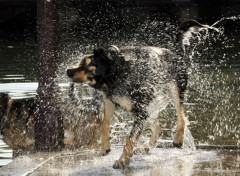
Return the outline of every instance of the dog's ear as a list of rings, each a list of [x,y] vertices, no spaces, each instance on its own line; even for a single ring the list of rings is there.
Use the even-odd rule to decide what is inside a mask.
[[[94,55],[94,57],[97,63],[98,61],[103,62],[111,63],[114,61],[110,60],[112,59],[108,57],[108,55],[107,51],[103,48],[97,48],[99,49],[94,49],[93,53]]]
[[[96,50],[95,48],[93,52],[94,56],[101,57],[103,56],[107,56],[107,54],[105,50],[106,49],[101,48],[97,48]]]
[[[106,61],[110,59],[108,58],[106,50],[103,48],[96,48],[98,49],[94,49],[93,53],[95,57],[96,58],[100,60],[105,60]]]

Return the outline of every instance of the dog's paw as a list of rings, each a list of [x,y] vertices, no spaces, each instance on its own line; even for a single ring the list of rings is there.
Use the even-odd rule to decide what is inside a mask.
[[[150,149],[147,147],[139,147],[137,148],[133,151],[134,156],[135,155],[148,154]]]
[[[183,147],[182,146],[182,142],[179,143],[173,142],[173,146],[179,148]]]
[[[173,146],[179,148],[181,148],[183,144],[183,137],[184,139],[183,134],[180,135],[177,133],[173,141]]]
[[[116,160],[113,166],[114,169],[122,169],[126,167],[126,165],[127,167],[129,163],[127,161],[127,163],[120,159],[118,160]]]
[[[112,149],[108,149],[106,150],[102,150],[99,152],[99,156],[106,156],[111,150]]]

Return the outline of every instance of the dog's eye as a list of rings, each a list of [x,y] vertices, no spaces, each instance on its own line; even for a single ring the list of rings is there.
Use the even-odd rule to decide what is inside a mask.
[[[94,71],[90,70],[89,69],[88,74],[94,76]]]

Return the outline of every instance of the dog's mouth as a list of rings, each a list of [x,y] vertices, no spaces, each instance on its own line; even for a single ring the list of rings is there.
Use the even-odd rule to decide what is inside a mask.
[[[95,76],[95,72],[92,70],[85,70],[82,68],[76,68],[72,69],[67,69],[66,71],[67,75],[70,79],[72,82],[77,83],[83,83],[88,84],[92,86],[96,84]]]

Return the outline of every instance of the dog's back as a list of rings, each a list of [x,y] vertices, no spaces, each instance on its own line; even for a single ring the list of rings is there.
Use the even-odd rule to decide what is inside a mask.
[[[118,72],[117,78],[114,82],[111,91],[110,97],[127,97],[131,100],[133,105],[132,110],[133,112],[139,109],[145,109],[148,113],[145,118],[150,115],[151,117],[155,117],[159,110],[163,110],[170,101],[169,85],[175,83],[176,83],[176,77],[174,61],[175,55],[169,50],[164,48],[152,47],[122,47],[119,52],[123,55],[125,60],[122,64],[123,66],[122,71]],[[134,102],[140,102],[138,103],[133,103]]]
[[[124,47],[120,48],[120,52],[124,57],[125,62],[123,62],[124,66],[120,72],[118,72],[117,81],[118,83],[115,82],[118,86],[116,91],[112,92],[115,94],[121,93],[127,96],[128,92],[132,92],[129,89],[137,88],[141,88],[150,90],[152,89],[156,90],[161,87],[168,82],[172,81],[174,79],[173,64],[173,53],[169,50],[164,48],[152,47]],[[121,86],[122,85],[127,89],[125,93]]]

